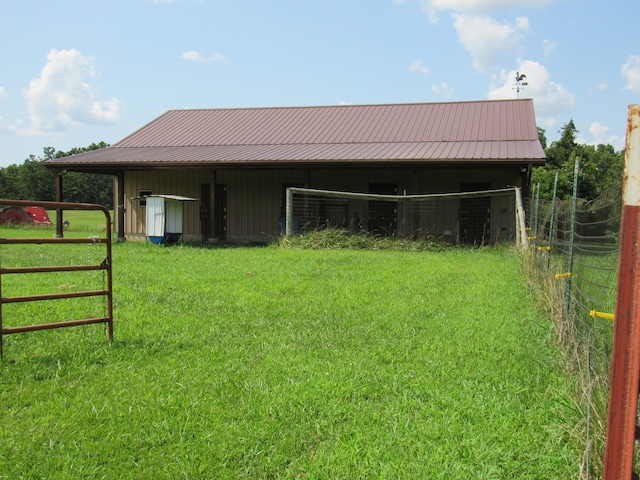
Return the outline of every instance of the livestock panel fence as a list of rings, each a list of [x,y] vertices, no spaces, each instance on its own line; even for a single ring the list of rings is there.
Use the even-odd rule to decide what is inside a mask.
[[[526,235],[521,234],[525,219],[520,188],[516,187],[476,191],[412,195],[397,195],[333,191],[292,187],[287,189],[286,204],[286,216],[282,219],[281,230],[286,235],[303,234],[319,230],[334,229],[346,234],[409,238],[439,242],[473,245],[494,245],[499,243],[527,241]]]
[[[533,185],[533,194],[528,200],[529,269],[531,280],[546,297],[555,321],[556,337],[565,354],[566,364],[576,382],[576,408],[580,409],[583,421],[573,431],[585,440],[581,478],[631,478],[640,465],[634,448],[640,428],[636,427],[639,372],[640,368],[640,220],[640,202],[637,198],[628,206],[630,191],[640,192],[640,139],[634,138],[630,127],[627,136],[625,176],[599,197],[589,201],[577,198],[578,184],[580,176],[580,158],[575,161],[573,196],[563,199],[557,198],[558,174],[551,199],[541,199],[539,186]],[[640,125],[640,106],[629,106],[629,123]]]

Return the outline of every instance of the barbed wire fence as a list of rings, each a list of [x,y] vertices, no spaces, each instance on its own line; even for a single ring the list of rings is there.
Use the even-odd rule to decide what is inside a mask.
[[[600,478],[606,438],[607,411],[609,391],[609,374],[613,342],[613,317],[616,301],[616,284],[619,249],[619,236],[622,206],[622,182],[612,186],[598,198],[588,201],[575,197],[580,174],[578,159],[574,175],[574,193],[571,198],[563,199],[556,198],[556,187],[551,200],[540,198],[539,185],[535,186],[527,209],[530,213],[529,236],[533,260],[530,264],[537,278],[533,280],[545,293],[555,321],[556,337],[565,355],[566,365],[576,382],[576,405],[583,420],[572,433],[585,441],[581,478]]]

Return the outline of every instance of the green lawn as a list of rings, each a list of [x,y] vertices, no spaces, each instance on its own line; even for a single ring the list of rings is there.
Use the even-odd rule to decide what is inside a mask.
[[[232,248],[160,247],[143,243],[114,244],[115,340],[109,347],[102,325],[5,336],[5,359],[0,364],[0,478],[231,478],[441,478],[445,479],[578,478],[580,470],[580,444],[570,435],[578,421],[551,337],[552,326],[539,312],[524,280],[518,255],[508,249],[454,250],[423,252]],[[47,256],[50,245],[35,252],[2,250],[3,267],[26,255]],[[3,279],[3,288],[32,288],[35,281],[10,276]],[[102,280],[98,278],[42,281],[49,288]],[[24,320],[18,308],[15,320],[5,305],[5,327]],[[78,258],[91,257],[93,247],[82,246]],[[66,314],[69,307],[61,305],[45,315]]]

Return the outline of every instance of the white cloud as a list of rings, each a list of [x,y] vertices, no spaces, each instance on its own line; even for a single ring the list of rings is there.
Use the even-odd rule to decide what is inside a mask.
[[[96,74],[93,68],[94,58],[86,56],[76,49],[62,50],[52,49],[48,54],[47,63],[42,70],[39,77],[31,81],[29,86],[23,93],[27,106],[31,123],[28,129],[18,133],[36,135],[61,131],[67,128],[84,124],[111,124],[118,121],[123,110],[123,102],[115,97],[108,100],[98,100],[91,85],[87,83],[87,79],[95,78]]]
[[[409,71],[413,72],[417,72],[423,74],[429,74],[430,70],[428,66],[423,63],[422,60],[416,60],[408,67]]]
[[[477,13],[487,13],[516,8],[542,7],[555,0],[421,0],[421,3],[425,9],[442,10],[451,10],[460,12]]]
[[[555,49],[557,46],[557,44],[547,39],[546,39],[544,40],[543,41],[543,45],[545,58],[548,58]]]
[[[441,82],[439,86],[435,84],[430,87],[431,91],[438,96],[441,96],[447,99],[452,98],[453,94],[453,89],[445,82]]]
[[[590,144],[596,146],[600,144],[608,144],[613,146],[615,150],[623,150],[625,146],[625,139],[616,135],[610,135],[609,133],[610,129],[598,122],[592,122],[590,126],[589,131],[595,140],[589,143],[581,139],[576,139],[581,143]]]
[[[518,30],[529,31],[530,27],[529,25],[529,21],[528,17],[516,17],[515,23]]]
[[[560,123],[557,118],[553,117],[536,117],[536,123],[543,128],[548,132],[557,132],[560,127]]]
[[[603,143],[607,136],[609,128],[605,126],[598,122],[593,122],[590,126],[589,131],[593,136],[596,142]]]
[[[552,81],[546,67],[535,61],[519,61],[519,72],[526,75],[528,85],[522,87],[520,97],[533,98],[536,114],[542,116],[550,116],[571,111],[574,107],[574,96],[560,84]],[[515,83],[516,70],[510,71],[502,71],[498,76],[494,76],[493,85],[488,94],[489,99],[516,98]]]
[[[627,83],[625,89],[638,93],[640,93],[640,56],[631,55],[627,58],[627,62],[621,67],[621,72],[622,76],[626,79]]]
[[[0,99],[5,98],[9,97],[8,96],[4,87],[0,86]]]
[[[528,22],[521,18],[513,25],[506,23],[501,23],[488,16],[477,16],[465,14],[453,14],[454,22],[454,27],[462,44],[472,55],[474,68],[482,73],[489,73],[504,63],[508,62],[522,52],[521,42],[523,35],[528,29]]]
[[[188,2],[201,3],[204,1],[202,0],[144,0],[150,2],[154,4],[170,4],[179,2],[188,3]]]
[[[200,63],[219,62],[229,64],[230,60],[224,55],[218,53],[214,53],[208,56],[204,56],[199,52],[191,50],[193,51],[186,51],[181,54],[181,58],[184,60]]]
[[[473,14],[487,14],[503,10],[518,8],[542,7],[555,0],[420,0],[423,10],[429,15],[432,22],[437,23],[437,11],[450,11]]]

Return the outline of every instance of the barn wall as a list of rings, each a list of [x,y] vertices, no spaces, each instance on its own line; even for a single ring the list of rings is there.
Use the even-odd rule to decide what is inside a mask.
[[[141,206],[137,197],[141,191],[150,191],[154,194],[174,194],[199,199],[195,202],[184,202],[183,235],[184,240],[196,240],[200,238],[199,206],[200,184],[202,180],[202,172],[191,170],[150,170],[146,171],[131,171],[125,173],[125,238],[130,239],[144,239],[146,235],[145,223],[146,219],[146,208]]]
[[[267,242],[276,239],[281,231],[279,222],[284,216],[284,187],[289,186],[303,186],[311,188],[357,192],[369,192],[370,184],[396,184],[398,194],[419,194],[457,192],[464,183],[488,183],[491,188],[503,188],[520,184],[519,168],[478,167],[474,168],[341,168],[299,169],[271,169],[219,170],[215,172],[215,183],[227,185],[227,241],[240,243]],[[145,239],[145,210],[136,199],[140,191],[151,191],[155,194],[172,194],[198,198],[198,202],[185,202],[184,208],[183,239],[196,241],[201,239],[200,216],[201,184],[210,182],[210,170],[154,170],[125,172],[125,230],[127,239]],[[432,217],[405,219],[409,229],[430,232],[430,226],[438,224],[439,231],[432,234],[442,235],[445,230],[455,236],[458,226],[459,200],[440,201]],[[491,210],[491,235],[494,239],[513,235],[513,217],[510,197],[492,199]]]
[[[291,170],[221,170],[216,173],[216,183],[227,185],[227,239],[232,242],[250,243],[275,240],[279,234],[279,219],[284,217],[284,186],[289,185],[305,186],[305,174],[303,170],[289,169]]]

